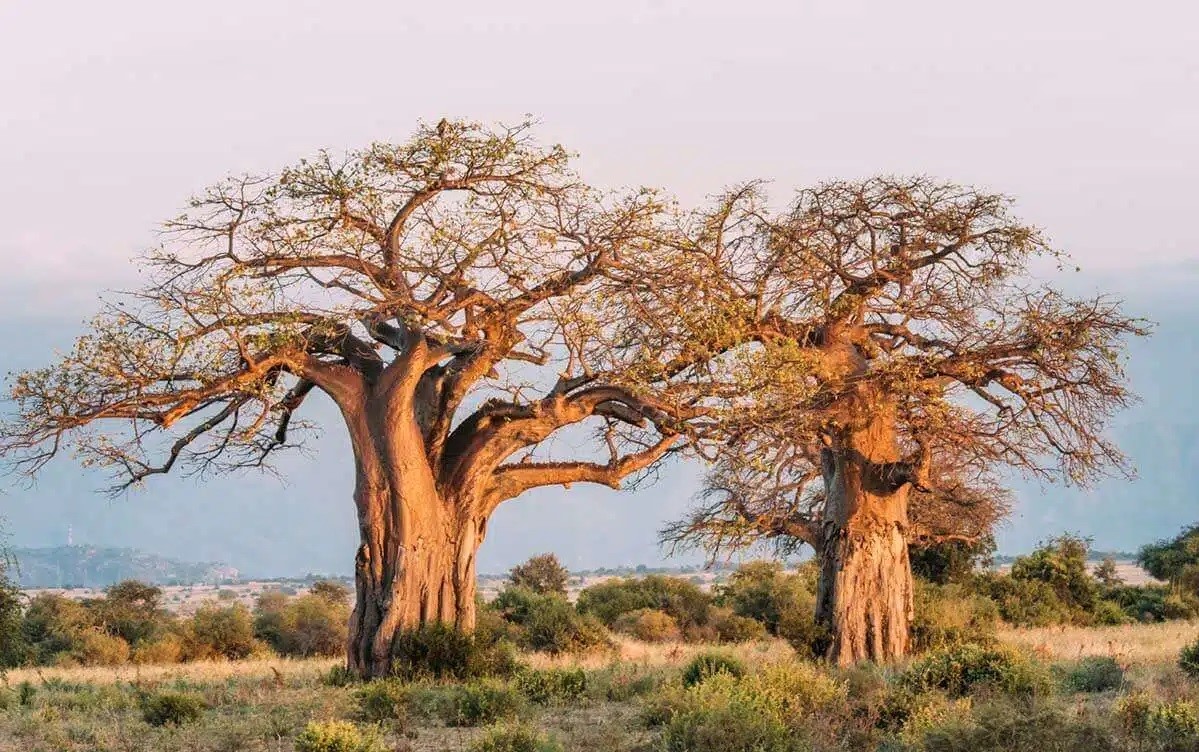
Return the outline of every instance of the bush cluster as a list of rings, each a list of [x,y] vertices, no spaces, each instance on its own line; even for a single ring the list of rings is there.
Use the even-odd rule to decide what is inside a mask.
[[[176,616],[162,606],[162,589],[136,581],[125,581],[108,588],[103,597],[78,601],[53,593],[40,593],[29,600],[22,610],[19,598],[8,598],[10,590],[0,587],[0,666],[31,665],[77,665],[158,664],[217,659],[237,660],[272,651],[295,656],[338,655],[344,650],[349,611],[347,590],[333,582],[317,582],[309,594],[293,598],[276,591],[262,594],[254,610],[227,598],[208,601],[189,616]]]

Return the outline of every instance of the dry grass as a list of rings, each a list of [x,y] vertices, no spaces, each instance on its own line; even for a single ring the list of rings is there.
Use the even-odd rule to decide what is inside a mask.
[[[999,635],[1004,642],[1031,650],[1045,658],[1054,659],[1070,659],[1095,655],[1109,655],[1134,663],[1174,662],[1183,646],[1199,636],[1199,622],[1174,621],[1157,624],[1140,624],[1100,627],[1079,627],[1063,626],[1029,629],[1007,629]]]
[[[15,685],[25,681],[41,683],[47,680],[58,680],[78,684],[108,685],[117,683],[170,682],[178,679],[206,683],[220,682],[233,678],[274,678],[277,670],[285,679],[313,681],[336,665],[342,665],[342,659],[327,658],[295,659],[274,657],[267,659],[255,659],[240,661],[205,661],[182,664],[73,667],[34,667],[8,670],[6,678],[8,684]]]
[[[606,667],[616,662],[638,667],[681,666],[700,653],[716,650],[733,654],[746,661],[753,663],[773,663],[792,658],[795,652],[782,640],[769,640],[732,645],[690,644],[679,642],[647,643],[617,635],[616,639],[617,647],[614,652],[599,652],[583,655],[552,656],[540,653],[522,656],[522,661],[536,668],[576,666],[588,669],[596,669]]]

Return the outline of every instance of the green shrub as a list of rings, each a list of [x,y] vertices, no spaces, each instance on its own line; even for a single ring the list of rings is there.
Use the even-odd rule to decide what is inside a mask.
[[[613,579],[585,588],[579,595],[577,606],[579,613],[592,615],[605,625],[611,627],[621,615],[643,609],[661,610],[671,616],[682,631],[707,624],[712,603],[712,597],[702,591],[692,582],[679,578],[655,575],[639,578]]]
[[[177,693],[164,693],[145,697],[141,701],[143,719],[152,726],[174,725],[179,726],[199,720],[205,708],[205,704],[202,698],[192,695]]]
[[[746,672],[745,664],[735,657],[724,653],[709,652],[697,656],[691,660],[683,670],[682,678],[685,686],[693,686],[717,674],[726,674],[736,678],[744,676]]]
[[[516,723],[496,724],[488,729],[467,747],[467,752],[563,752],[563,747],[548,735],[526,724]]]
[[[952,714],[926,730],[917,747],[925,752],[1115,752],[1119,749],[1112,740],[1110,732],[1100,724],[1084,716],[1073,716],[1054,703],[1026,700],[1013,703],[1007,700],[997,700],[977,706],[972,714]]]
[[[995,642],[999,619],[998,610],[994,602],[987,598],[970,592],[961,585],[935,585],[916,580],[914,599],[914,618],[910,629],[915,652],[925,652],[968,643],[989,644]]]
[[[1155,543],[1142,546],[1136,561],[1155,578],[1174,582],[1191,566],[1199,564],[1199,524],[1183,528],[1175,538],[1168,540],[1160,540]]]
[[[255,639],[253,618],[250,611],[241,603],[225,605],[210,602],[201,606],[185,625],[184,644],[184,657],[189,660],[220,658],[238,660],[246,658],[262,649],[262,643]]]
[[[94,666],[107,666],[123,664],[129,660],[130,654],[130,648],[128,643],[120,637],[110,635],[97,629],[84,631],[80,636],[73,650],[68,654],[71,660],[83,665]]]
[[[37,689],[30,681],[22,681],[17,688],[17,697],[19,705],[25,707],[31,706],[37,693]]]
[[[712,707],[689,708],[674,714],[664,726],[662,732],[662,749],[668,752],[807,752],[811,748],[804,739],[794,734],[785,723],[772,715],[762,714],[751,704],[736,700]]]
[[[366,721],[375,722],[403,719],[408,715],[406,711],[409,698],[407,686],[396,678],[374,679],[356,688],[354,692],[354,698],[357,704],[359,717]]]
[[[585,672],[580,668],[562,668],[558,669],[526,669],[515,676],[515,685],[522,694],[534,703],[545,705],[550,704],[570,704],[578,701],[585,696],[587,689],[587,680]]]
[[[70,658],[80,647],[86,635],[96,629],[94,614],[81,603],[60,595],[42,592],[30,599],[22,620],[21,629],[23,642],[28,646],[30,657],[36,664],[45,665],[61,662],[63,656]]]
[[[348,686],[356,682],[358,678],[350,669],[343,665],[337,665],[332,667],[320,678],[320,682],[323,686],[336,687],[340,688]]]
[[[829,643],[828,631],[816,621],[814,600],[812,603],[802,603],[786,611],[781,615],[777,629],[777,635],[787,641],[800,659],[816,659],[823,655]]]
[[[662,642],[679,640],[682,635],[678,625],[673,617],[661,610],[649,609],[641,609],[620,615],[613,624],[613,630],[628,635],[645,642]]]
[[[736,615],[753,619],[763,624],[769,633],[782,636],[782,623],[790,615],[803,613],[812,614],[815,609],[815,570],[808,566],[799,574],[787,574],[779,562],[769,561],[753,561],[741,565],[718,590],[717,603],[731,609]]]
[[[1124,670],[1116,660],[1108,656],[1091,656],[1080,660],[1060,671],[1063,687],[1072,692],[1089,693],[1102,692],[1121,688],[1124,683]]]
[[[1049,586],[1063,605],[1073,613],[1083,615],[1075,620],[1085,624],[1085,615],[1090,614],[1098,597],[1098,584],[1091,575],[1086,564],[1090,548],[1090,539],[1068,534],[1064,534],[1041,543],[1030,555],[1015,558],[1011,570],[1011,577],[1016,580],[1041,582]]]
[[[830,748],[861,748],[845,739],[838,739],[843,719],[850,717],[846,686],[824,674],[810,664],[795,662],[768,666],[758,672],[739,677],[721,671],[688,687],[669,685],[648,700],[643,720],[649,725],[662,726],[662,749],[693,752],[768,751],[810,750],[818,736]]]
[[[1038,580],[1020,579],[994,572],[977,574],[972,585],[973,589],[992,600],[995,604],[1003,621],[1014,626],[1029,627],[1047,626],[1074,622],[1076,616],[1059,598],[1057,594],[1049,584]]]
[[[1196,640],[1187,645],[1181,650],[1178,663],[1181,669],[1192,678],[1199,679],[1199,637]]]
[[[489,645],[476,640],[473,636],[457,630],[452,626],[440,623],[430,623],[399,633],[393,645],[393,673],[407,680],[422,678],[447,678],[462,679],[486,676],[509,676],[517,669],[515,653],[511,645],[505,642],[497,642]]]
[[[935,690],[943,691],[951,697],[960,697],[981,688],[989,688],[1016,695],[1030,695],[1047,694],[1053,683],[1047,671],[1028,657],[1009,648],[996,646],[992,647],[966,644],[935,651],[912,663],[900,676],[900,686],[915,692]]]
[[[522,695],[510,685],[496,680],[482,679],[459,685],[450,685],[444,688],[442,699],[437,705],[437,711],[446,726],[479,726],[517,717],[523,712],[525,704]]]
[[[295,748],[297,752],[386,752],[387,748],[377,728],[363,729],[348,721],[330,721],[320,722],[314,721],[308,723],[304,730],[296,739]]]
[[[590,615],[580,615],[565,601],[551,597],[544,602],[542,607],[535,610],[524,624],[522,646],[530,650],[547,652],[552,654],[585,652],[610,647],[612,643],[609,635],[603,624]]]
[[[509,572],[509,580],[513,587],[526,589],[539,594],[557,595],[566,598],[569,573],[554,554],[546,553],[531,558],[522,564],[515,567]]]
[[[1165,752],[1188,752],[1199,748],[1199,709],[1193,701],[1181,700],[1165,703],[1156,703],[1142,691],[1121,698],[1116,704],[1115,714],[1124,733],[1142,749],[1161,750]]]
[[[710,622],[718,641],[725,643],[738,643],[754,641],[764,639],[768,634],[764,624],[752,618],[736,614],[726,610],[714,610]]]
[[[1108,626],[1125,624],[1134,621],[1133,617],[1126,613],[1124,609],[1117,603],[1111,600],[1105,598],[1097,602],[1092,614],[1092,623],[1099,625],[1104,625]]]
[[[616,702],[623,702],[649,694],[660,688],[668,679],[668,670],[664,668],[648,668],[634,664],[614,664],[607,668],[591,672],[587,678],[587,691],[589,696],[595,699]]]

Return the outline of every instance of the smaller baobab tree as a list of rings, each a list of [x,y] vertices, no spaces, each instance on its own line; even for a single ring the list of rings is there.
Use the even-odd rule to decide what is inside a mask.
[[[1012,216],[1006,198],[935,180],[878,178],[861,182],[834,182],[804,191],[782,212],[771,211],[759,184],[742,185],[683,222],[653,284],[640,288],[639,318],[645,339],[674,347],[680,359],[710,354],[702,369],[692,368],[694,389],[721,415],[719,431],[708,434],[708,451],[717,464],[708,502],[695,518],[667,531],[675,539],[699,536],[715,546],[780,534],[813,545],[822,563],[816,616],[831,636],[826,657],[839,663],[900,658],[908,651],[913,589],[907,544],[919,536],[961,534],[950,522],[963,504],[982,510],[980,530],[1002,511],[1003,497],[990,498],[993,473],[1006,465],[1042,479],[1084,482],[1098,473],[1126,468],[1123,456],[1102,432],[1111,414],[1131,401],[1121,366],[1124,337],[1146,333],[1144,324],[1123,314],[1119,303],[1103,296],[1078,300],[1034,281],[1028,267],[1035,258],[1061,259],[1040,233]]]
[[[588,187],[571,171],[567,151],[534,143],[528,125],[495,129],[445,120],[399,145],[379,144],[341,156],[324,153],[275,174],[227,180],[196,197],[183,215],[168,223],[164,244],[144,261],[151,282],[139,292],[114,297],[72,351],[51,367],[17,375],[11,388],[18,415],[0,429],[0,451],[34,473],[64,448],[116,474],[116,491],[171,470],[195,473],[267,466],[279,451],[298,445],[311,425],[296,418],[318,392],[336,404],[353,448],[354,502],[362,540],[355,559],[355,605],[349,631],[348,666],[365,677],[390,673],[396,631],[438,621],[468,632],[475,623],[476,553],[497,506],[535,487],[588,482],[618,487],[627,476],[646,470],[678,444],[685,413],[667,391],[626,375],[630,363],[643,369],[645,354],[627,355],[617,271],[652,249],[660,201],[648,190],[616,197]],[[534,454],[548,438],[584,425],[595,426],[601,438],[594,451],[568,458]]]

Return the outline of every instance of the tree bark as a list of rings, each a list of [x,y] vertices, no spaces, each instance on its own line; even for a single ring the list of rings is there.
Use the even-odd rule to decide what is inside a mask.
[[[476,556],[485,531],[485,521],[468,484],[451,492],[439,487],[427,456],[419,424],[408,405],[366,400],[359,406],[343,407],[357,463],[355,498],[361,539],[355,559],[355,606],[351,616],[347,646],[347,667],[361,677],[372,678],[392,675],[394,643],[399,632],[430,623],[443,623],[465,632],[473,631],[475,622]]]
[[[863,661],[894,662],[908,654],[913,607],[913,583],[906,541],[910,468],[900,461],[894,409],[873,405],[865,425],[841,432],[824,451],[822,459],[826,496],[822,533],[822,564],[817,603],[817,620],[829,638],[824,657],[839,665],[852,665]]]

